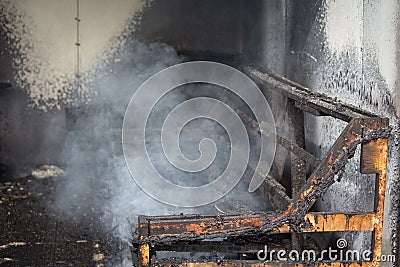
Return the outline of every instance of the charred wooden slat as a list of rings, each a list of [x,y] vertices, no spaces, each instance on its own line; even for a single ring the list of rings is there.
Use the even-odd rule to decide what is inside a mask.
[[[381,256],[383,224],[384,214],[385,191],[386,189],[386,177],[387,171],[386,169],[388,153],[388,138],[381,138],[369,142],[369,146],[374,146],[373,150],[380,153],[374,153],[375,163],[374,165],[378,179],[377,191],[375,195],[376,198],[375,215],[374,225],[376,229],[374,233],[373,252],[374,257],[377,258]]]
[[[284,94],[289,98],[297,102],[297,107],[307,107],[303,108],[307,113],[311,110],[319,112],[318,115],[328,115],[349,122],[352,118],[369,117],[376,117],[376,115],[340,101],[332,98],[324,94],[316,93],[305,87],[278,75],[271,73],[264,72],[252,67],[247,67],[243,69],[249,76],[268,88],[276,90]]]
[[[185,216],[168,216],[169,220],[161,220],[147,217],[147,223],[144,227],[148,228],[150,234],[153,238],[152,241],[165,242],[186,240],[188,236],[190,240],[201,239],[205,236],[212,237],[220,237],[229,236],[223,234],[234,231],[240,234],[240,231],[245,231],[253,228],[257,228],[272,220],[273,213],[256,213],[251,215],[223,216],[216,216],[213,218],[204,218],[201,216],[187,220]],[[374,231],[375,214],[337,214],[307,213],[304,217],[297,230],[304,233],[323,232],[354,231]],[[295,230],[288,222],[271,228],[268,234],[285,233],[289,233]],[[158,241],[155,237],[159,237]]]
[[[290,140],[295,144],[301,148],[305,147],[304,115],[303,111],[296,108],[294,100],[288,100],[288,123],[290,136]],[[304,158],[295,154],[291,154],[291,196],[293,196],[298,193],[299,193],[303,185],[307,178],[306,162]],[[302,236],[296,233],[292,233],[292,248],[298,251],[302,251],[302,243],[304,243]]]
[[[307,267],[311,266],[320,267],[371,267],[377,265],[373,262],[367,262],[357,263],[359,262],[347,263],[336,262],[328,263],[304,263],[306,264],[287,262],[269,262],[263,263],[251,261],[245,262],[236,261],[218,262],[179,262],[181,263],[164,261],[165,262],[158,262],[156,266],[181,267],[218,267],[222,266],[229,267],[293,267]]]
[[[247,242],[244,244],[232,244],[227,242],[221,241],[189,241],[184,242],[176,242],[156,244],[154,248],[155,251],[185,252],[214,252],[237,253],[257,253],[260,249],[266,245],[272,249],[281,249],[290,248],[290,243],[286,242],[285,246],[280,243],[276,242],[268,242],[260,243],[262,242],[255,243]]]
[[[299,102],[295,102],[295,104],[296,108],[297,108],[311,114],[315,116],[323,116],[323,113],[304,104]]]
[[[318,168],[314,171],[303,187],[300,194],[295,198],[285,213],[288,215],[292,214],[294,216],[303,214],[313,205],[317,198],[321,196],[325,192],[328,187],[334,183],[334,177],[339,171],[343,169],[349,158],[353,157],[357,146],[363,143],[382,138],[387,138],[390,133],[389,121],[385,118],[357,118],[359,119],[354,119],[350,122],[336,141]],[[291,218],[297,221],[302,218]],[[386,167],[386,161],[384,163]]]
[[[361,148],[361,153],[360,172],[366,174],[375,174],[379,172],[379,170],[380,166],[376,164],[380,164],[381,160],[378,159],[383,155],[382,150],[382,140],[378,139],[379,140],[374,140],[363,144]]]
[[[241,119],[248,125],[256,129],[256,130],[260,132],[267,137],[276,141],[276,142],[287,150],[296,155],[302,158],[314,168],[318,166],[320,162],[320,160],[307,151],[296,144],[291,142],[285,138],[276,134],[275,133],[275,137],[270,131],[266,130],[261,131],[258,122],[254,120],[249,116],[241,111],[236,109],[237,110],[235,110]]]
[[[285,207],[285,208],[290,204],[291,200],[291,198],[287,195],[286,190],[286,188],[282,185],[275,179],[272,176],[268,175],[265,178],[264,183],[266,184],[268,191],[264,190],[263,194],[269,199],[270,198],[277,198],[277,201],[279,201],[279,206],[275,205],[277,203],[270,202],[270,203],[274,209],[279,210],[284,210],[280,207]],[[254,164],[249,164],[249,167],[254,171],[256,171],[256,166],[255,168]]]
[[[234,103],[232,103],[226,95],[226,90],[220,96],[221,100],[225,103],[232,107],[245,124],[252,127],[259,132],[269,138],[272,139],[287,150],[296,155],[304,159],[313,167],[317,167],[320,162],[320,160],[304,149],[296,144],[291,142],[283,137],[277,134],[270,131],[269,129],[261,130],[260,123],[263,122],[258,122],[252,118],[240,109],[235,107]]]

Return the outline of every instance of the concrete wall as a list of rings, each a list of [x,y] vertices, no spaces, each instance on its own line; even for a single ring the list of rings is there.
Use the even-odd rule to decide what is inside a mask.
[[[49,112],[45,112],[38,110],[28,108],[28,98],[24,93],[18,90],[9,89],[0,92],[0,164],[7,169],[11,168],[15,168],[20,170],[24,168],[30,168],[45,164],[54,164],[58,165],[63,163],[63,150],[66,131],[65,118],[65,110],[56,110]]]
[[[399,157],[398,143],[399,139],[398,129],[399,123],[398,118],[399,108],[397,96],[399,94],[397,73],[399,68],[397,64],[398,44],[397,40],[399,7],[396,1],[371,1],[367,0],[347,1],[327,0],[317,9],[312,23],[302,37],[293,32],[292,47],[288,60],[294,64],[291,75],[292,79],[311,88],[316,91],[324,93],[383,116],[389,117],[393,130],[390,142],[390,151],[385,217],[383,254],[392,254],[396,244],[395,236],[397,220],[397,207],[395,203],[399,195],[397,186],[399,175],[398,171]],[[318,210],[327,210],[335,212],[367,212],[373,209],[373,200],[374,182],[372,177],[358,174],[359,161],[354,159],[346,168],[347,175],[338,183],[334,184],[317,204]],[[307,148],[321,156],[327,151],[345,125],[341,122],[334,119],[318,118],[306,116],[307,139],[306,144]],[[301,13],[318,5],[318,1],[308,1],[307,8],[300,8],[293,12],[294,16],[301,20]],[[369,238],[352,236],[362,244]]]
[[[14,88],[0,91],[0,164],[11,166],[33,166],[43,164],[62,164],[62,150],[66,133],[64,108],[73,104],[88,104],[88,98],[97,89],[76,85],[75,75],[79,64],[81,79],[88,80],[90,75],[106,61],[107,55],[117,48],[122,40],[115,38],[123,32],[127,23],[143,5],[144,1],[128,0],[109,1],[105,0],[83,0],[79,2],[80,34],[80,56],[77,58],[77,2],[69,0],[53,1],[44,0],[14,1],[0,1],[0,64],[0,81],[10,81]]]
[[[178,51],[188,54],[216,54],[230,56],[238,55],[242,49],[241,45],[243,31],[242,24],[246,6],[246,1],[240,0],[222,1],[204,0],[200,2],[193,0],[182,1],[180,0],[172,0],[168,1],[156,1],[152,2],[150,9],[144,12],[140,22],[136,35],[147,42],[153,42],[160,41],[168,44],[172,46]]]
[[[399,26],[398,22],[399,6],[395,1],[372,1],[368,0],[344,1],[331,0],[323,1],[304,0],[298,1],[285,1],[262,1],[259,5],[258,23],[255,27],[246,52],[253,62],[296,81],[316,91],[321,92],[346,102],[389,118],[393,129],[390,145],[390,157],[388,167],[388,183],[386,196],[383,247],[383,254],[394,254],[397,246],[396,231],[398,218],[397,203],[399,193],[397,184],[399,176],[399,135],[398,131],[399,123],[398,116],[400,111],[398,95],[398,46],[397,37]],[[359,150],[346,168],[347,175],[339,182],[334,184],[315,206],[317,210],[336,212],[369,212],[373,210],[374,176],[359,174]],[[307,114],[305,118],[306,134],[306,148],[320,158],[327,152],[346,124],[338,120],[329,118],[317,118]],[[286,109],[279,95],[269,92],[265,92],[273,102],[280,103],[273,108],[278,123],[287,124]],[[371,236],[353,234],[344,237],[352,240],[355,248],[368,248]],[[288,155],[278,149],[277,157],[287,161]],[[290,134],[291,129],[283,129],[281,135]],[[281,166],[280,174],[285,177],[285,166]]]

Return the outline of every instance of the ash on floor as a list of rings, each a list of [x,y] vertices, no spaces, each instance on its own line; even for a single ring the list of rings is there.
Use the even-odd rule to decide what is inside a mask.
[[[87,214],[79,218],[71,218],[67,220],[63,220],[47,205],[53,201],[55,180],[60,178],[36,179],[30,175],[12,175],[1,175],[0,180],[0,266],[7,266],[113,266],[112,262],[120,246],[116,240],[102,231],[96,214]]]

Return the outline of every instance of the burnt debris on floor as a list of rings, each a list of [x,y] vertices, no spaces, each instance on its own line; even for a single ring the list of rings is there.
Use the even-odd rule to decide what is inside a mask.
[[[121,246],[118,241],[111,235],[106,233],[99,224],[99,214],[94,213],[87,213],[77,218],[70,216],[62,218],[49,204],[54,202],[55,186],[63,182],[64,177],[38,179],[26,173],[10,173],[0,175],[0,227],[1,231],[0,252],[0,266],[111,266]]]

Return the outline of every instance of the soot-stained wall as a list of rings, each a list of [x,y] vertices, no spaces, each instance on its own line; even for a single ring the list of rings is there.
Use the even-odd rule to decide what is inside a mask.
[[[263,1],[253,4],[258,5],[255,24],[245,50],[251,61],[317,91],[389,118],[393,128],[390,144],[385,210],[383,253],[388,255],[396,253],[397,242],[396,238],[398,217],[399,139],[398,129],[399,125],[398,115],[400,111],[398,95],[398,45],[397,39],[399,26],[398,22],[399,6],[396,1],[371,1],[367,0],[347,1],[335,1],[304,0],[300,1]],[[359,150],[356,155],[346,167],[346,174],[340,182],[335,183],[317,203],[314,208],[321,211],[340,212],[372,212],[374,204],[374,176],[359,174]],[[318,118],[305,114],[305,144],[307,149],[319,157],[326,153],[345,126],[344,122],[329,118]],[[283,125],[287,124],[287,104],[283,105],[282,98],[278,95],[267,90],[266,95],[274,102],[279,103],[280,108],[272,106],[276,117]],[[370,236],[359,234],[349,234],[344,237],[350,239],[354,248],[368,248],[371,241]],[[276,156],[287,161],[288,155],[278,149]],[[283,129],[282,135],[290,133],[291,129]],[[281,174],[285,174],[285,166],[281,166]],[[388,266],[394,263],[381,263]]]
[[[313,17],[312,24],[307,24],[309,28],[300,35],[293,31],[288,61],[292,64],[290,76],[296,81],[316,91],[324,93],[346,102],[389,118],[393,128],[390,144],[385,210],[385,216],[383,246],[383,254],[394,254],[397,242],[395,236],[398,217],[397,208],[399,151],[398,147],[399,137],[398,129],[399,125],[398,115],[400,111],[398,104],[398,67],[397,63],[398,47],[397,43],[399,6],[396,1],[371,1],[367,0],[347,1],[328,1],[308,1],[306,6],[298,5],[293,14],[299,24],[302,20],[301,15],[311,11],[313,7],[319,7],[309,14]],[[334,184],[317,204],[318,210],[328,210],[334,212],[372,212],[373,206],[374,179],[370,176],[358,174],[359,162],[356,156],[346,168],[347,175],[339,182]],[[325,118],[316,118],[312,116],[306,116],[305,120],[307,141],[306,147],[321,156],[327,151],[345,125],[338,120]],[[353,236],[356,245],[361,246],[369,240],[364,236]],[[393,263],[382,263],[389,265]]]
[[[65,108],[74,105],[88,105],[91,97],[98,89],[84,84],[94,77],[93,73],[105,65],[113,52],[120,47],[124,34],[133,34],[124,28],[131,26],[129,22],[136,18],[136,14],[149,1],[129,0],[108,1],[104,0],[84,0],[79,2],[79,16],[76,1],[65,0],[55,1],[42,1],[33,0],[25,1],[0,1],[0,81],[10,81],[14,88],[1,90],[0,95],[0,164],[7,167],[32,167],[43,164],[63,164],[63,149],[66,133],[65,116]],[[77,86],[76,77],[79,62],[81,86]],[[79,41],[77,37],[77,15],[79,19]],[[77,44],[79,42],[79,59],[77,57]]]

